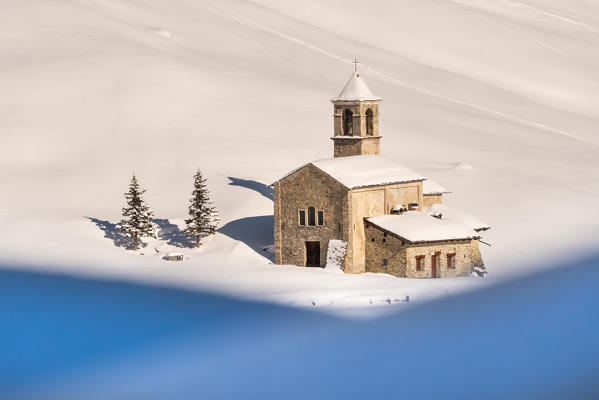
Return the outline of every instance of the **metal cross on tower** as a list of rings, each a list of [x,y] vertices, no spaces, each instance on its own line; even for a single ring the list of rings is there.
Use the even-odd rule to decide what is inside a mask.
[[[359,64],[359,63],[356,58],[355,58],[353,62],[351,63],[354,63],[354,69],[356,73],[357,71],[357,64]]]

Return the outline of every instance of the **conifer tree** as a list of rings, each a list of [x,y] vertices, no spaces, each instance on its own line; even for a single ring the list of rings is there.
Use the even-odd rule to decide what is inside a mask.
[[[201,236],[214,234],[220,220],[218,213],[213,203],[210,199],[210,193],[206,184],[206,179],[203,178],[199,168],[194,177],[194,190],[190,199],[189,212],[190,218],[185,220],[187,226],[185,231],[196,236],[196,247],[200,247]]]
[[[122,214],[124,218],[121,222],[119,229],[133,238],[134,244],[134,250],[137,250],[139,238],[144,237],[151,237],[156,238],[156,227],[152,221],[153,216],[153,212],[146,204],[142,196],[145,191],[140,186],[134,173],[129,186],[129,191],[125,194],[127,206],[122,209]]]

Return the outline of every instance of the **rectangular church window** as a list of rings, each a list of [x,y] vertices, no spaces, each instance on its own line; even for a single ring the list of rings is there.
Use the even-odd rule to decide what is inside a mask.
[[[318,225],[321,226],[324,224],[324,212],[321,210],[317,212],[317,215]]]
[[[301,226],[305,226],[306,224],[306,214],[305,210],[299,210],[299,225]]]
[[[388,264],[388,259],[383,259],[383,266],[387,266]]]

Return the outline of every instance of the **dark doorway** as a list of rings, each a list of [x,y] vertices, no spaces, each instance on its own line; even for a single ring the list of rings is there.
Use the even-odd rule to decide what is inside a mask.
[[[320,242],[316,241],[305,241],[306,251],[306,267],[320,267]]]
[[[437,278],[437,270],[440,263],[440,252],[436,252],[431,258],[431,278]]]

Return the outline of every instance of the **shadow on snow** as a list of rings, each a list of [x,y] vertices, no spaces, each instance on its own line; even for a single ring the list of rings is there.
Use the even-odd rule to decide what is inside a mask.
[[[247,217],[232,221],[221,227],[217,231],[235,240],[243,242],[256,252],[273,262],[274,258],[273,254],[267,250],[272,246],[273,241],[274,219],[273,215],[265,215],[261,216]]]
[[[92,217],[85,217],[95,224],[98,228],[104,232],[104,237],[111,240],[116,247],[120,247],[129,250],[133,250],[133,239],[127,235],[123,232],[119,230],[120,223],[111,223],[110,221],[97,219]],[[148,246],[140,240],[139,243],[140,247]]]
[[[165,242],[169,245],[181,248],[186,248],[195,247],[195,237],[180,229],[176,224],[172,223],[167,219],[154,219],[153,222],[159,227],[157,237]],[[119,230],[120,223],[112,223],[109,221],[91,217],[85,217],[95,224],[98,228],[104,232],[104,237],[111,240],[115,246],[129,250],[133,250],[133,239],[123,232]],[[139,243],[140,248],[146,247],[148,243],[144,243],[143,238],[140,238]]]
[[[258,182],[254,180],[248,180],[239,178],[231,177],[227,177],[231,181],[228,185],[243,187],[257,192],[272,201],[274,198],[274,189],[271,187],[262,183]]]
[[[169,245],[181,248],[188,248],[195,247],[196,243],[195,244],[196,239],[194,236],[180,229],[178,225],[172,223],[167,219],[154,219],[153,222],[157,224],[159,228],[158,238],[165,241]]]

